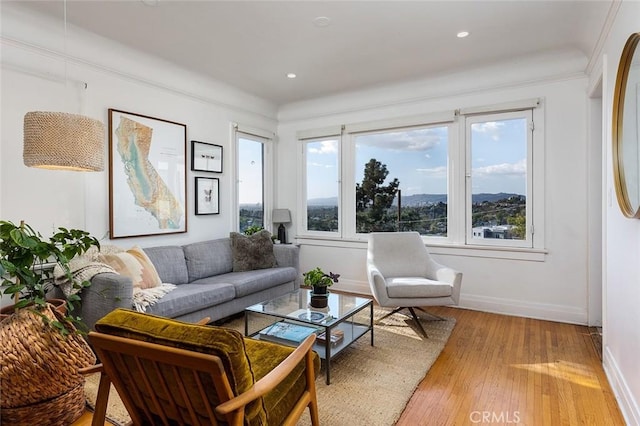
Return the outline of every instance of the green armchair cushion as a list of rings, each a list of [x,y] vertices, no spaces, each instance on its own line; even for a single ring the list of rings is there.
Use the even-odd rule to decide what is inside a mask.
[[[305,365],[303,360],[286,379],[264,397],[264,405],[269,425],[280,425],[291,411],[305,389],[306,384]],[[272,370],[293,352],[294,348],[274,343],[245,338],[245,347],[253,370],[255,381],[259,380]],[[317,353],[314,353],[314,370],[317,376],[320,369],[320,359]]]
[[[97,331],[107,334],[204,353],[218,356],[222,361],[234,394],[237,395],[249,389],[254,383],[254,375],[251,368],[251,362],[245,349],[245,340],[240,332],[223,327],[205,326],[192,324],[144,313],[140,313],[125,309],[116,309],[99,320],[95,325]],[[248,405],[245,412],[246,425],[261,425],[272,424],[267,422],[262,400],[258,400]],[[218,405],[216,394],[214,390],[210,394],[213,404]]]

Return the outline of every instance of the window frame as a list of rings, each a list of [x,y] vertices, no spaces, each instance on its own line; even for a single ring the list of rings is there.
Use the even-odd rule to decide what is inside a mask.
[[[369,234],[356,232],[357,228],[356,223],[356,181],[355,179],[356,171],[355,167],[357,154],[356,145],[356,138],[359,136],[385,133],[390,132],[396,132],[443,127],[447,127],[447,190],[447,236],[438,236],[422,235],[422,239],[426,242],[438,244],[445,244],[453,241],[450,229],[453,218],[453,208],[455,208],[455,201],[452,205],[452,172],[454,163],[452,153],[452,148],[458,144],[457,139],[458,135],[455,122],[452,114],[452,119],[443,122],[439,119],[434,122],[407,125],[398,127],[377,129],[358,132],[351,132],[346,134],[347,141],[346,145],[349,150],[345,164],[349,164],[350,167],[344,167],[348,171],[344,181],[352,183],[342,190],[345,194],[344,201],[344,212],[346,217],[350,219],[346,228],[346,238],[361,241],[367,240]]]
[[[234,174],[233,197],[233,209],[231,223],[231,228],[240,233],[240,205],[239,200],[240,186],[239,144],[241,138],[251,140],[262,143],[262,151],[263,173],[262,179],[263,191],[263,227],[268,230],[272,228],[271,220],[274,195],[273,191],[274,183],[274,157],[273,153],[274,149],[274,134],[264,130],[247,127],[232,123],[234,165],[233,176]]]
[[[301,144],[300,157],[298,163],[301,167],[300,180],[301,184],[298,186],[299,198],[299,210],[302,214],[300,215],[301,219],[298,228],[298,234],[302,235],[311,236],[333,238],[341,238],[343,227],[342,202],[342,172],[343,168],[342,163],[342,134],[332,135],[303,138],[299,138],[297,142]],[[338,190],[337,202],[338,212],[338,229],[336,232],[328,231],[308,230],[308,202],[307,190],[308,186],[307,159],[308,147],[310,143],[316,143],[329,140],[336,140],[338,150],[337,154],[338,180],[336,183]]]
[[[465,235],[464,244],[468,246],[487,246],[533,248],[533,206],[535,202],[533,188],[533,143],[534,125],[533,108],[514,111],[504,111],[472,114],[464,117],[466,158],[465,165]],[[471,128],[472,124],[491,122],[512,120],[515,119],[526,119],[526,194],[525,221],[526,225],[525,238],[521,240],[511,239],[481,239],[473,238],[472,211],[473,184],[472,169],[472,141]]]
[[[433,252],[450,255],[466,255],[474,257],[492,257],[538,261],[544,261],[546,252],[544,233],[545,211],[545,184],[544,169],[545,165],[544,114],[543,101],[540,97],[490,105],[472,107],[417,116],[410,116],[359,123],[348,124],[322,129],[303,130],[297,132],[297,143],[301,143],[312,136],[317,139],[338,137],[339,143],[340,184],[339,211],[340,232],[308,231],[300,220],[298,224],[298,240],[306,244],[329,246],[357,247],[367,240],[367,234],[355,233],[355,141],[352,135],[365,132],[374,133],[405,128],[449,125],[447,237],[423,236],[423,241],[430,246]],[[467,135],[467,118],[523,112],[531,114],[527,153],[527,235],[529,239],[525,245],[504,244],[505,239],[497,241],[493,244],[476,244],[467,241],[467,205],[470,205],[471,193],[468,187],[467,170],[470,170],[468,146],[471,140]],[[303,145],[299,151],[298,186],[298,198],[300,211],[306,216],[306,158]],[[339,132],[326,129],[342,129],[341,135],[337,136]]]

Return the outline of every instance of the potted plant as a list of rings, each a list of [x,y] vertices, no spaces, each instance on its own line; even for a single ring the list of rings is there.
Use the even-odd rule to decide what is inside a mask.
[[[328,274],[323,271],[319,266],[303,274],[304,278],[304,284],[313,288],[313,295],[326,295],[328,291],[329,286],[333,285],[333,283],[337,283],[340,275],[329,272]]]
[[[52,287],[53,264],[57,264],[62,270],[74,289],[79,290],[90,285],[88,281],[79,282],[73,278],[68,264],[74,256],[82,254],[93,246],[100,247],[99,241],[84,230],[60,228],[47,241],[30,226],[24,223],[17,225],[9,221],[0,221],[0,287],[5,295],[12,295],[16,303],[7,310],[11,312],[31,305],[36,311],[45,307],[47,303],[46,294]],[[73,314],[75,304],[80,301],[79,292],[72,292],[64,301],[66,312],[63,318],[69,323],[78,325],[81,319]],[[50,324],[60,330],[63,334],[69,331],[69,327],[63,322],[54,321]]]
[[[265,228],[262,227],[257,225],[252,225],[248,227],[244,230],[244,235],[249,236],[261,231]],[[279,241],[275,235],[271,235],[271,239],[274,244]]]
[[[0,398],[3,421],[17,425],[44,424],[70,424],[82,414],[85,402],[83,389],[84,379],[79,372],[80,368],[92,366],[95,362],[95,356],[83,337],[77,333],[75,325],[82,320],[73,313],[74,304],[81,299],[76,292],[65,297],[66,310],[64,314],[54,310],[45,298],[52,285],[53,266],[58,265],[72,286],[79,290],[90,284],[74,280],[69,264],[72,258],[85,252],[93,246],[99,247],[99,241],[83,230],[60,228],[47,240],[25,223],[17,225],[9,221],[0,221],[0,287],[5,295],[14,296],[15,304],[9,308],[9,313],[0,323],[0,359],[12,361],[4,363],[0,375]]]

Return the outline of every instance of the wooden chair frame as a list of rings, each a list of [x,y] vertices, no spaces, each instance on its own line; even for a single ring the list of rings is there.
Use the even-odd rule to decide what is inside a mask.
[[[319,422],[312,347],[315,340],[315,335],[311,335],[275,368],[241,395],[234,395],[220,358],[212,355],[95,332],[90,332],[89,339],[102,363],[102,367],[97,366],[84,369],[83,373],[102,371],[101,375],[92,426],[104,425],[110,384],[113,383],[132,419],[134,425],[141,425],[144,419],[151,419],[151,412],[165,424],[176,420],[181,424],[200,425],[182,376],[185,368],[190,370],[197,386],[200,399],[205,402],[207,415],[210,424],[217,425],[218,421],[214,413],[224,417],[230,426],[243,426],[246,405],[262,397],[272,390],[288,376],[300,362],[305,361],[307,387],[282,425],[294,425],[308,407],[312,424],[318,426]],[[167,411],[158,400],[156,390],[152,387],[149,369],[154,373],[164,395],[169,397],[169,407],[176,413],[178,404],[174,395],[179,394],[186,405],[190,420],[186,422],[168,417]],[[210,376],[221,404],[215,407],[208,405],[207,393],[213,391],[204,387],[201,378],[203,374]],[[137,386],[144,389],[151,398],[150,404],[144,403],[139,388],[125,386],[122,376],[135,374],[143,380]],[[159,373],[162,365],[167,366],[164,370],[165,376],[170,370],[178,387],[177,391],[168,389],[166,382]],[[124,358],[129,358],[129,362],[125,363]]]

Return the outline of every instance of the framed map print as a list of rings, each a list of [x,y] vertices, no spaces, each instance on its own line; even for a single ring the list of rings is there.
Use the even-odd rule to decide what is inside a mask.
[[[161,119],[109,108],[109,203],[110,239],[187,232],[186,185],[186,125]]]
[[[219,179],[215,178],[199,177],[195,177],[195,215],[204,215],[219,214]]]
[[[196,141],[191,141],[191,170],[207,172],[222,173],[222,162],[223,146]]]

